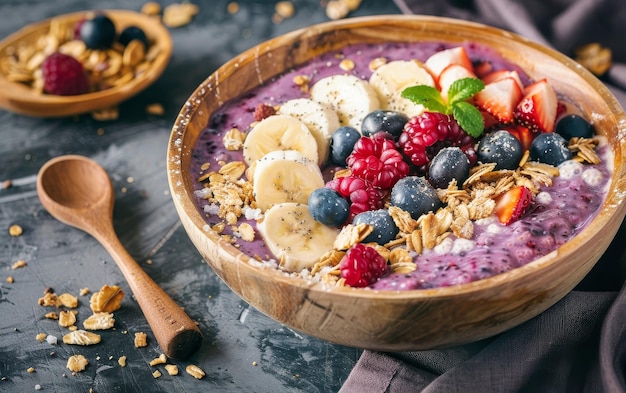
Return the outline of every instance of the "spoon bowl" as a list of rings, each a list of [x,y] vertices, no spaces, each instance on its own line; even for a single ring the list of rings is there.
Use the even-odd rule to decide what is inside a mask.
[[[107,173],[99,164],[88,158],[76,155],[55,157],[43,165],[38,174],[37,181],[37,193],[42,204],[51,215],[62,222],[85,231],[98,240],[111,255],[124,275],[147,320],[161,348],[168,357],[175,358],[185,358],[199,347],[202,337],[198,327],[174,301],[146,274],[125,249],[115,233],[112,219],[114,196],[113,186]]]
[[[106,171],[94,161],[81,156],[64,156],[49,162],[46,166],[42,167],[38,180],[38,192],[43,204],[54,217],[67,224],[74,226],[88,232],[99,228],[87,225],[87,221],[94,214],[112,217],[114,201],[114,195],[112,185]]]

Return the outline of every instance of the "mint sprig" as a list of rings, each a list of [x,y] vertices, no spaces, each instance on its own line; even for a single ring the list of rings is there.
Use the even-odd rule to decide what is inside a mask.
[[[430,111],[451,115],[455,118],[459,125],[466,133],[475,138],[479,137],[482,133],[484,129],[484,123],[483,118],[479,110],[467,101],[470,98],[484,88],[484,83],[478,79],[474,78],[464,78],[454,81],[448,91],[448,98],[445,102],[439,90],[431,86],[425,85],[410,86],[402,91],[401,96],[423,106]]]

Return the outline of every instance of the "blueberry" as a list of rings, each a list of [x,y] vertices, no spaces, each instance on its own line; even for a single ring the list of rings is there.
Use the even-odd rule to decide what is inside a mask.
[[[366,115],[362,122],[361,131],[364,136],[371,136],[379,132],[385,132],[391,135],[396,141],[401,134],[405,125],[409,120],[407,116],[399,112],[386,110],[376,110]]]
[[[90,19],[88,19],[83,22],[80,28],[80,37],[89,49],[106,49],[111,47],[116,35],[116,30],[113,22],[107,15],[99,14]]]
[[[138,40],[144,44],[144,48],[148,48],[149,45],[147,37],[144,31],[140,28],[136,26],[128,26],[121,32],[119,36],[118,41],[124,46],[128,45],[132,40]]]
[[[495,170],[500,170],[507,169],[512,170],[517,168],[522,157],[523,153],[523,149],[518,139],[508,131],[504,130],[500,130],[485,136],[480,140],[477,151],[478,160],[483,163],[496,163]]]
[[[337,129],[331,136],[330,147],[331,151],[330,154],[331,160],[334,164],[345,167],[347,158],[352,152],[355,144],[361,137],[361,135],[357,129],[349,126],[344,126]]]
[[[399,230],[389,212],[385,209],[379,209],[381,210],[366,211],[358,214],[353,218],[353,225],[366,224],[373,226],[373,232],[362,241],[366,243],[371,242],[375,242],[381,245],[383,245],[395,239],[399,231]]]
[[[567,147],[568,142],[560,135],[556,133],[542,133],[534,138],[530,148],[530,159],[551,165],[556,166],[572,158],[572,154]]]
[[[308,202],[309,211],[315,220],[325,225],[339,227],[346,221],[349,215],[349,203],[335,191],[329,188],[324,187],[316,189],[309,195]]]
[[[436,191],[423,177],[411,176],[407,176],[396,183],[392,189],[390,199],[392,205],[410,213],[412,218],[417,219],[422,215],[431,211],[435,211],[441,206],[441,202],[437,195]]]
[[[448,147],[440,150],[431,161],[428,170],[428,180],[433,187],[438,188],[445,189],[454,178],[459,186],[468,178],[471,166],[468,158],[459,147]]]
[[[559,121],[556,126],[556,132],[562,136],[567,140],[576,137],[591,138],[594,134],[594,127],[583,118],[574,114],[563,116]]]

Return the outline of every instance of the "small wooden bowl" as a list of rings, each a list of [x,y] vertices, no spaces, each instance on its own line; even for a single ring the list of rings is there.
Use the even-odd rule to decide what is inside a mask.
[[[191,240],[208,263],[232,290],[257,309],[291,328],[322,339],[349,346],[387,351],[424,350],[476,341],[505,331],[543,312],[573,289],[592,268],[607,248],[624,218],[626,211],[626,117],[618,102],[605,86],[589,72],[566,56],[505,31],[466,21],[424,16],[404,16],[400,15],[357,18],[322,24],[293,32],[261,44],[226,63],[200,85],[182,109],[174,125],[168,149],[168,177],[175,207]],[[210,117],[222,104],[243,94],[260,83],[323,52],[334,50],[351,43],[380,43],[398,41],[434,41],[454,43],[475,42],[493,47],[504,57],[518,64],[534,79],[548,78],[559,93],[569,97],[580,97],[576,101],[584,115],[593,119],[597,130],[608,138],[614,153],[614,171],[608,196],[598,214],[584,230],[557,250],[523,267],[486,279],[458,286],[398,292],[355,289],[346,287],[329,289],[302,279],[289,278],[275,270],[260,268],[250,263],[251,258],[223,240],[207,226],[194,201],[193,176],[190,172],[191,153],[198,136],[207,125]]]
[[[149,68],[125,84],[94,92],[71,96],[63,96],[40,93],[22,83],[10,81],[7,76],[0,72],[0,108],[26,115],[40,117],[59,117],[84,113],[113,106],[135,95],[149,86],[163,73],[170,59],[173,45],[171,37],[168,31],[159,21],[141,13],[125,10],[102,10],[114,21],[118,34],[126,27],[133,25],[140,27],[146,34],[151,45],[158,45],[160,51]],[[9,56],[12,50],[20,45],[33,45],[43,35],[48,33],[51,20],[57,19],[63,22],[74,23],[85,17],[90,11],[84,11],[61,15],[26,26],[2,40],[0,44],[0,59]]]

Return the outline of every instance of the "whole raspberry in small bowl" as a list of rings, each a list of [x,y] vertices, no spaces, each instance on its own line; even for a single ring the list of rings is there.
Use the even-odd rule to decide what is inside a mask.
[[[86,93],[89,89],[89,83],[87,75],[82,64],[73,57],[59,52],[55,52],[46,58],[42,64],[42,69],[44,85],[44,89],[45,93],[65,96],[76,95]]]

